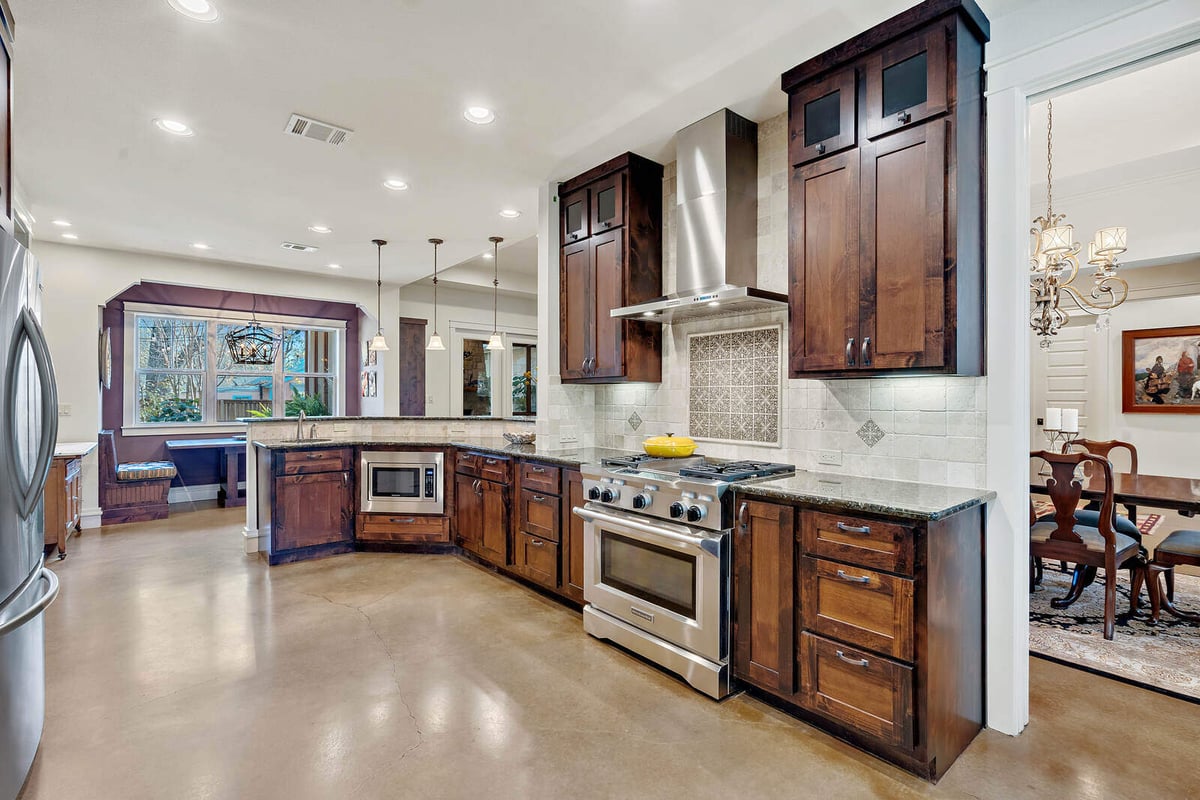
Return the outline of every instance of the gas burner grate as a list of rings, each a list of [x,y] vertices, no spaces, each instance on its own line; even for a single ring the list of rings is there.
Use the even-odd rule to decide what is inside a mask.
[[[735,462],[713,463],[691,466],[680,469],[679,474],[686,477],[704,478],[728,481],[737,481],[769,476],[795,473],[795,465],[780,464],[768,462],[746,461],[733,461]]]

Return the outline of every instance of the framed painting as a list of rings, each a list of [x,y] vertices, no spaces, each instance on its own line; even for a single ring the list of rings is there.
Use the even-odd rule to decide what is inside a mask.
[[[1197,372],[1197,363],[1200,359],[1200,325],[1125,331],[1122,335],[1122,407],[1123,413],[1183,413],[1200,414],[1200,383]]]

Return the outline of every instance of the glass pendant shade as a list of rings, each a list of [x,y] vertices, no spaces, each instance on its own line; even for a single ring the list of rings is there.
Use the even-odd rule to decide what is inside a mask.
[[[381,328],[374,337],[370,341],[369,346],[369,350],[374,351],[386,351],[390,350],[382,330]]]
[[[487,346],[488,350],[504,351],[505,349],[501,335],[497,332],[492,334],[488,341]]]
[[[1124,253],[1127,248],[1127,230],[1123,226],[1098,229],[1094,243],[1096,254],[1106,257],[1114,256]]]
[[[1073,245],[1073,225],[1063,225],[1046,228],[1041,234],[1042,252],[1051,255],[1059,255],[1071,252]]]
[[[442,339],[436,331],[431,336],[426,349],[430,351],[444,351],[445,347]]]

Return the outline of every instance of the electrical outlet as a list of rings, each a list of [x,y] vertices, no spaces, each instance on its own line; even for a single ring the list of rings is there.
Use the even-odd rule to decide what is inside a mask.
[[[348,435],[351,431],[351,426],[343,423],[335,423],[332,427],[333,435]]]
[[[71,416],[72,412],[72,406],[69,404],[59,404],[58,409],[58,416],[63,417]]]
[[[843,464],[842,452],[837,450],[817,450],[817,457],[818,463],[822,465],[839,466]]]
[[[428,395],[427,398],[427,405],[433,405],[435,402],[435,396],[433,395]]]
[[[578,435],[576,429],[573,427],[565,427],[561,430],[559,439],[561,444],[578,444]]]

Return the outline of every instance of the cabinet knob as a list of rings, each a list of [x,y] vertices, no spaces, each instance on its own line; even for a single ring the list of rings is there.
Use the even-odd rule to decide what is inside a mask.
[[[911,113],[906,111],[899,113],[897,120],[899,124],[907,124],[912,120]]]
[[[847,340],[845,352],[846,362],[848,366],[855,366],[855,358],[854,347],[856,339],[852,337]]]
[[[821,155],[825,154],[826,150],[826,145],[822,142],[817,145],[816,149],[817,155]]]

